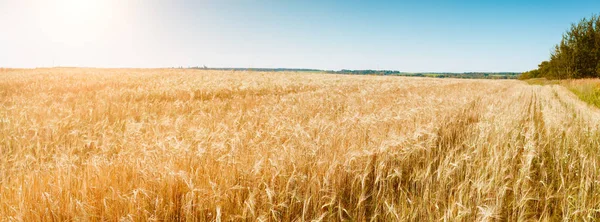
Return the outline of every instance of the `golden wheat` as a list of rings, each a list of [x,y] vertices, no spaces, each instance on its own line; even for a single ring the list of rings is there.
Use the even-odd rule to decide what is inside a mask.
[[[561,86],[538,86],[510,80],[506,81],[331,75],[311,73],[275,73],[162,69],[37,69],[33,70],[4,70],[0,75],[0,219],[23,221],[130,221],[161,220],[177,221],[264,220],[276,221],[333,220],[463,220],[591,220],[600,217],[600,114]]]

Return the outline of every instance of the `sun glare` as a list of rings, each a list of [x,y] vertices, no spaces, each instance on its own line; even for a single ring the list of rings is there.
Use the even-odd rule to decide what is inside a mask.
[[[93,19],[99,13],[98,9],[102,9],[97,7],[103,1],[93,0],[61,0],[57,6],[65,17],[71,19],[77,19],[86,20]]]
[[[52,1],[45,1],[40,4],[40,23],[47,38],[54,42],[69,46],[76,46],[84,43],[90,39],[97,38],[101,38],[103,33],[110,27],[113,20],[113,11],[114,4],[111,4],[111,1],[101,0],[56,0]]]

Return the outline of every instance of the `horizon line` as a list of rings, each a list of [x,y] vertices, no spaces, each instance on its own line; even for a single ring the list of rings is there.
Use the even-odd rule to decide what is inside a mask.
[[[42,69],[65,68],[97,69],[178,69],[223,70],[272,70],[295,71],[300,71],[331,72],[356,71],[395,72],[406,74],[439,74],[443,73],[456,74],[483,73],[523,73],[528,71],[465,71],[461,72],[443,71],[416,71],[418,72],[403,71],[391,69],[328,69],[306,68],[286,68],[280,67],[276,68],[260,67],[209,67],[203,68],[203,66],[188,66],[186,67],[182,66],[160,67],[98,67],[76,66],[50,66],[46,67],[42,66],[38,67],[4,67],[0,66],[0,69]]]

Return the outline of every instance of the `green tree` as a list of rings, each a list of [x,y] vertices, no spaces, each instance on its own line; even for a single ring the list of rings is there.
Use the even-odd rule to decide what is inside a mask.
[[[550,79],[583,78],[596,77],[600,77],[600,16],[594,15],[590,18],[585,18],[576,24],[572,24],[569,30],[564,34],[560,43],[556,45],[550,56],[550,60],[542,62],[535,71],[530,71],[522,74],[520,79],[544,77]]]

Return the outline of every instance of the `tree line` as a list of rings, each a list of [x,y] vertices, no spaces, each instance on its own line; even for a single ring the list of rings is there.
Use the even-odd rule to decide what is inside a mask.
[[[466,72],[462,73],[440,72],[429,72],[417,73],[403,72],[395,70],[351,70],[347,69],[337,70],[323,70],[317,69],[295,68],[210,68],[206,66],[193,66],[186,69],[219,70],[232,71],[247,71],[270,72],[315,72],[333,74],[360,75],[380,75],[397,76],[420,77],[450,78],[479,79],[517,79],[521,73],[513,72]],[[183,67],[172,67],[175,68],[185,68]]]
[[[520,79],[538,78],[557,79],[582,78],[596,78],[600,77],[600,17],[597,15],[592,15],[591,18],[585,18],[576,24],[572,24],[569,30],[563,35],[560,43],[555,46],[548,61],[544,61],[539,64],[537,69],[526,72],[521,75]]]

